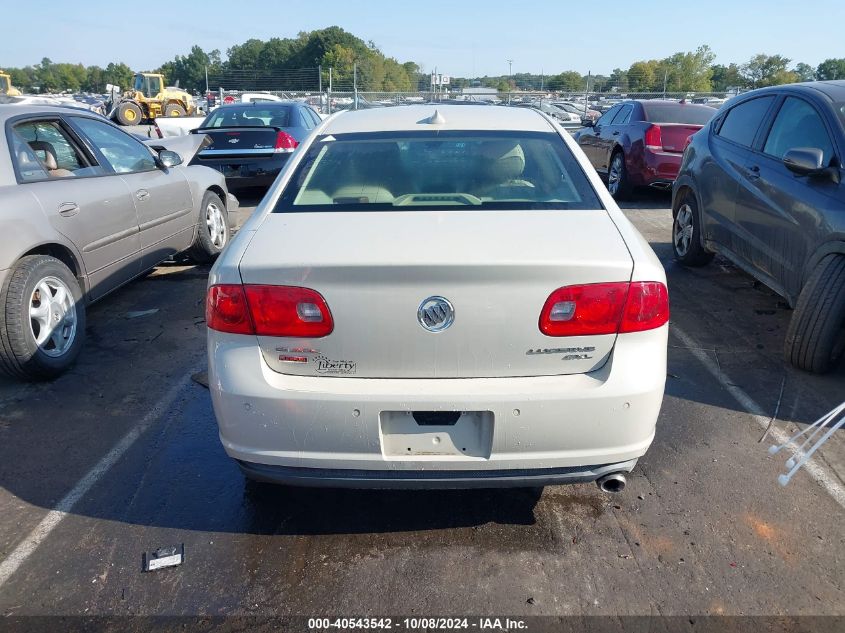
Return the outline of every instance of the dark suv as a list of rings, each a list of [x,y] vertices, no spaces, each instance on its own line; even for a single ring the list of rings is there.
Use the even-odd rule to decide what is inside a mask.
[[[752,91],[728,102],[707,126],[690,138],[673,191],[673,247],[677,261],[688,266],[704,266],[718,252],[780,294],[795,308],[785,341],[785,359],[801,369],[821,373],[831,369],[845,349],[845,186],[842,182],[845,147],[845,80],[780,86]]]

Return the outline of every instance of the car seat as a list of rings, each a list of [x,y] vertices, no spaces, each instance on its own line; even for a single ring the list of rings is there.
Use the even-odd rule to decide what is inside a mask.
[[[53,178],[74,176],[73,172],[58,167],[57,156],[54,146],[50,143],[45,141],[29,141],[28,144],[47,172],[49,177]]]

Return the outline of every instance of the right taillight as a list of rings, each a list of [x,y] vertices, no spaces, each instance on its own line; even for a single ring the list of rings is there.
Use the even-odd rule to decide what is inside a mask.
[[[209,328],[222,332],[268,336],[314,338],[325,337],[333,331],[333,319],[325,299],[316,291],[306,288],[287,286],[259,285],[217,285],[210,288],[207,296],[206,319]]]
[[[601,335],[642,331],[658,328],[669,320],[668,292],[664,284],[657,282],[613,282],[562,287],[554,291],[546,301],[540,315],[539,330],[547,336],[560,337]]]
[[[278,131],[274,151],[277,153],[289,153],[295,150],[299,143],[295,138],[286,132],[282,131]]]
[[[662,134],[661,129],[658,125],[652,125],[645,131],[644,142],[647,149],[654,150],[663,150]]]

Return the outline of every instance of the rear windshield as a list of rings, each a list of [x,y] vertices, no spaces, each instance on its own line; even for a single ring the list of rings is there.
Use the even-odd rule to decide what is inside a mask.
[[[667,103],[654,103],[642,102],[642,106],[644,110],[646,120],[655,123],[678,123],[685,124],[704,125],[712,118],[716,110],[707,106],[702,106],[693,104]]]
[[[219,108],[210,114],[203,123],[202,128],[240,127],[247,126],[260,126],[289,127],[290,123],[291,107],[287,106],[260,106],[228,106]]]
[[[602,205],[583,171],[561,138],[553,133],[508,132],[426,131],[420,132],[361,133],[318,137],[303,158],[275,208],[275,212],[482,209],[522,210],[527,209],[601,209]]]

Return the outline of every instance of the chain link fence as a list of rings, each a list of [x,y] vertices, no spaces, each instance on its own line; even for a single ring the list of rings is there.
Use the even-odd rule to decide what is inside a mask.
[[[606,92],[550,91],[525,91],[499,92],[494,88],[474,87],[465,91],[458,89],[449,90],[444,86],[432,86],[430,90],[399,91],[378,91],[366,90],[356,67],[339,71],[334,68],[317,67],[284,70],[232,69],[208,76],[209,91],[222,97],[230,96],[236,101],[245,93],[266,93],[280,98],[304,100],[325,115],[338,110],[372,108],[418,103],[467,101],[500,104],[534,103],[538,101],[567,102],[588,110],[603,112],[623,99],[662,99],[683,100],[717,107],[737,92],[626,92],[615,90]],[[428,76],[421,75],[412,82],[415,86],[423,86]]]

